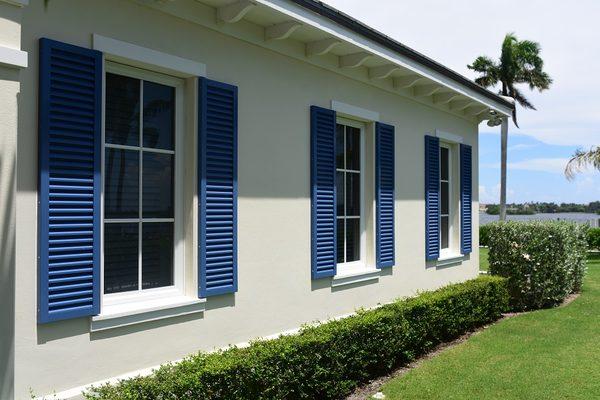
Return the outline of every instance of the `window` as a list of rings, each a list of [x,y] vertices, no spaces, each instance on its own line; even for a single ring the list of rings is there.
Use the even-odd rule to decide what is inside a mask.
[[[458,205],[459,205],[457,180],[458,170],[458,152],[456,146],[448,143],[440,142],[440,248],[442,256],[448,256],[459,253],[456,247],[459,242],[456,236],[459,232],[454,227],[459,226],[459,218]]]
[[[364,257],[363,240],[364,223],[363,219],[364,159],[364,141],[361,126],[350,122],[338,123],[336,129],[336,181],[337,213],[337,264],[348,265],[359,262]]]
[[[108,295],[126,292],[140,293],[151,289],[170,288],[177,286],[182,274],[177,270],[181,263],[178,244],[181,240],[177,202],[180,183],[177,178],[182,152],[178,143],[181,103],[181,81],[175,78],[108,63],[105,84],[103,198],[104,205],[103,236],[103,294]]]

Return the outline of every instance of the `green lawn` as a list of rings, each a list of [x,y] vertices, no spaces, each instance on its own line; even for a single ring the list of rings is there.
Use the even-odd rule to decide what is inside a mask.
[[[489,267],[489,263],[488,259],[489,249],[487,248],[479,248],[480,253],[479,257],[480,267],[480,271],[488,271]]]
[[[600,399],[600,256],[590,257],[588,273],[581,296],[569,305],[564,307],[533,312],[506,319],[473,336],[465,342],[445,351],[402,376],[388,382],[381,389],[388,399]]]

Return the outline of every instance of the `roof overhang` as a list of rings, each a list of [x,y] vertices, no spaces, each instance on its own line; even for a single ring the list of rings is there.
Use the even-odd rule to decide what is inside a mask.
[[[336,72],[380,88],[465,118],[479,122],[504,116],[510,116],[514,106],[512,102],[483,88],[467,78],[329,6],[314,0],[134,0],[138,2],[240,39]]]

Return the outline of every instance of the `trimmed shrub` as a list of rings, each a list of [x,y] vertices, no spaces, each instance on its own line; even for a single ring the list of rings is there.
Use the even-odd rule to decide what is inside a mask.
[[[491,274],[506,277],[511,298],[510,303],[512,309],[518,311],[550,307],[560,304],[571,293],[580,291],[586,268],[587,238],[587,225],[563,221],[543,221],[519,222],[510,221],[490,223],[489,242],[489,270]]]
[[[488,224],[484,225],[480,225],[479,230],[479,245],[482,246],[488,247],[489,245],[489,238],[490,226],[491,225]]]
[[[234,348],[214,353],[201,353],[189,357],[179,363],[163,365],[151,375],[124,380],[116,384],[92,388],[85,396],[89,399],[121,400],[156,399],[336,399],[344,397],[359,385],[366,382],[416,358],[440,343],[454,339],[462,334],[498,319],[508,306],[508,294],[505,280],[498,277],[485,276],[459,284],[450,285],[436,291],[423,293],[413,298],[399,300],[372,310],[361,311],[350,317],[304,328],[297,335],[283,336],[273,340],[259,340],[244,348]]]
[[[588,247],[591,249],[600,250],[600,228],[590,228],[588,231],[587,235]]]

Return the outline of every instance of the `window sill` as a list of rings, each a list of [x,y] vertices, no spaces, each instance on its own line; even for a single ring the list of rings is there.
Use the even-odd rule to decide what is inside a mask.
[[[464,255],[456,253],[451,253],[453,254],[447,254],[440,256],[440,257],[436,262],[436,266],[442,266],[455,265],[462,264],[462,263],[464,259]]]
[[[191,314],[204,312],[206,300],[179,295],[177,296],[165,297],[153,299],[146,299],[119,304],[104,306],[102,314],[92,317],[90,323],[90,331],[95,332],[163,319]]]
[[[358,269],[350,271],[346,271],[338,274],[334,276],[332,282],[331,286],[336,287],[358,283],[373,280],[378,280],[381,273],[380,269],[373,268],[363,269]]]

